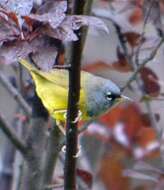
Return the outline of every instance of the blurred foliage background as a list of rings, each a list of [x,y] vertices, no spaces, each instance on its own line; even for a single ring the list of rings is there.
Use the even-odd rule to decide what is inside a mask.
[[[164,0],[155,1],[143,0],[97,0],[93,2],[91,14],[100,18],[104,21],[109,30],[109,35],[103,31],[98,31],[91,27],[88,31],[84,48],[82,63],[82,69],[95,74],[112,80],[121,87],[126,87],[123,93],[134,101],[120,105],[107,113],[89,125],[85,131],[79,135],[79,144],[81,144],[81,153],[78,159],[78,170],[77,174],[86,189],[117,190],[140,190],[163,189],[164,185],[163,177],[164,151],[164,136],[163,132],[164,116],[164,66],[163,62],[164,58],[164,48],[162,44],[158,46],[160,41],[164,38],[164,20]],[[13,148],[1,131],[0,146],[0,170],[2,178],[0,182],[0,190],[5,190],[10,189],[14,190],[18,189],[17,179],[20,173],[18,166],[22,166],[22,157],[17,153],[15,154]],[[24,129],[22,126],[26,120],[17,103],[11,96],[11,95],[0,82],[0,110],[5,116],[8,122],[14,127],[14,123],[19,123],[17,131],[20,135]],[[10,64],[0,64],[1,71],[12,83],[16,80],[19,84],[19,77]],[[57,168],[54,175],[54,184],[59,181],[62,174],[62,164],[63,152],[61,152],[57,164]],[[130,85],[126,86],[128,80],[132,77],[137,69],[147,57],[149,59],[144,67],[139,70],[137,76]],[[59,64],[63,65],[63,60],[67,59],[66,54],[62,52],[60,55]],[[2,188],[1,184],[6,180],[6,176],[8,181],[7,184],[11,184],[12,188]],[[0,57],[5,53],[0,50],[0,51]],[[28,74],[23,70],[23,76]],[[79,127],[86,124],[80,123]],[[37,5],[42,2],[36,1]],[[152,57],[152,52],[155,52]],[[64,44],[68,45],[66,41]]]

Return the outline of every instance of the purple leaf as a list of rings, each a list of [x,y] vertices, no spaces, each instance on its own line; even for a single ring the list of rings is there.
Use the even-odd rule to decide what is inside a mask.
[[[0,64],[11,64],[18,61],[20,58],[24,58],[30,53],[35,50],[33,48],[28,42],[24,41],[18,41],[20,42],[10,43],[6,44],[1,47],[0,50]]]
[[[107,27],[104,22],[100,19],[92,16],[74,15],[72,16],[67,16],[67,17],[63,23],[66,25],[71,26],[73,30],[78,30],[80,27],[85,26],[89,26],[94,28],[95,29],[101,30],[106,32],[107,34],[109,31]]]
[[[20,36],[20,32],[11,19],[7,18],[6,20],[3,14],[3,17],[1,14],[0,16],[0,44],[1,46],[4,42],[9,41],[11,41],[19,37]]]
[[[29,17],[30,18],[36,21],[42,22],[44,24],[48,24],[54,29],[56,29],[61,23],[64,20],[65,16],[65,12],[67,8],[67,4],[66,1],[57,1],[53,3],[52,7],[50,7],[49,11],[45,13],[41,14],[30,14]]]
[[[62,13],[66,12],[67,8],[67,1],[63,0],[55,0],[57,1],[51,0],[46,0],[39,8],[37,11],[37,14],[41,15],[49,12],[57,12]]]
[[[56,58],[57,54],[57,50],[55,46],[50,45],[50,42],[48,45],[48,43],[44,45],[44,43],[38,50],[38,51],[33,54],[32,57],[34,61],[38,67],[45,71],[47,71],[53,68]]]
[[[57,50],[54,44],[49,43],[49,39],[48,41],[47,38],[43,37],[37,38],[29,42],[25,41],[15,41],[17,42],[13,43],[14,42],[5,44],[0,48],[0,64],[11,64],[18,61],[21,58],[25,58],[31,53],[32,53],[32,57],[35,62],[37,66],[43,70],[47,70],[45,71],[52,69],[53,65],[54,65],[57,54]]]
[[[57,39],[64,41],[76,41],[78,39],[74,32],[71,28],[64,25],[61,25],[63,26],[56,28],[58,29],[53,30],[52,28],[47,26],[42,29],[42,33],[51,37]]]
[[[33,0],[0,0],[0,5],[1,5],[6,9],[12,12],[14,12],[18,15],[25,16],[23,15],[28,15],[31,11],[33,7]]]

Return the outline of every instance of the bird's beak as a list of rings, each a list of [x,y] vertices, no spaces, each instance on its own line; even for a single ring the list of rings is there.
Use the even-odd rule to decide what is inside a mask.
[[[127,102],[131,101],[130,102],[134,101],[130,98],[126,96],[122,95],[118,98],[117,97],[116,104],[117,105],[124,102],[129,101]]]
[[[126,101],[130,101],[132,102],[134,101],[130,98],[126,96],[122,95],[121,94],[120,101],[122,102]]]

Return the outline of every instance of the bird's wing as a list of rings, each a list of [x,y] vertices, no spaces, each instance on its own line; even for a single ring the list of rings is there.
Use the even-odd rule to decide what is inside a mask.
[[[69,71],[65,70],[54,69],[48,72],[43,71],[39,71],[40,75],[45,78],[49,81],[55,84],[56,85],[60,86],[67,89],[68,87],[68,80],[69,82],[68,76],[68,72]]]
[[[47,79],[48,80],[56,84],[57,85],[59,85],[63,87],[64,88],[68,88],[69,78],[68,74],[68,70],[62,69],[58,70],[60,69],[53,69],[47,72],[43,71],[39,71],[40,75],[41,75]],[[81,71],[81,88],[85,88],[85,87],[86,82],[88,82],[89,77],[93,76],[89,73],[84,71]]]
[[[54,112],[56,110],[62,110],[67,109],[67,102],[68,92],[68,88],[63,88],[62,86],[55,84],[54,83],[44,79],[43,83],[40,79],[38,80],[35,79],[36,86],[36,90],[38,95],[41,99],[46,108],[48,109],[50,113]]]
[[[47,71],[42,71],[38,69],[33,65],[28,62],[28,61],[24,59],[20,59],[19,61],[33,76],[37,76],[41,79],[42,78],[52,82],[56,84],[57,85],[63,86],[64,88],[68,88],[68,71],[63,69],[62,70],[56,69],[54,69],[50,71],[46,72]]]
[[[64,88],[68,88],[68,83],[69,79],[68,74],[68,70],[64,69],[53,69],[47,72],[46,71],[42,71],[38,69],[34,66],[24,59],[20,59],[19,62],[27,69],[28,69],[31,74],[34,73],[34,75],[39,75],[41,79],[41,77],[42,77],[56,84],[57,85],[62,86]],[[91,75],[90,73],[83,71],[81,71],[81,87],[84,88],[85,88],[85,84],[87,80]]]

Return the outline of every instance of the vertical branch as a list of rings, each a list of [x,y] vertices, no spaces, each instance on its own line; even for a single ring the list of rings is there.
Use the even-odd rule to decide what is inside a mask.
[[[51,184],[54,170],[59,153],[61,149],[60,145],[61,133],[59,129],[56,124],[57,123],[54,123],[50,133],[50,136],[48,138],[48,145],[46,149],[46,154],[45,159],[44,163],[45,162],[43,171],[44,173],[44,185],[47,186],[50,184]]]
[[[31,123],[29,127],[28,128],[26,139],[26,144],[27,150],[25,156],[24,155],[25,161],[23,167],[22,175],[21,177],[20,190],[44,190],[44,186],[43,181],[44,177],[43,173],[44,169],[44,163],[46,151],[47,135],[47,125],[48,115],[47,111],[43,106],[41,100],[35,95],[31,98],[32,108],[33,113],[32,111]]]
[[[34,116],[31,120],[31,126],[29,129],[28,137],[27,138],[26,142],[28,150],[25,156],[25,161],[24,163],[22,177],[20,187],[21,190],[42,190],[44,189],[43,178],[43,163],[45,156],[45,146],[47,138],[47,123],[44,118],[34,118]]]
[[[67,116],[66,133],[66,155],[65,159],[64,178],[64,183],[65,181],[64,188],[66,190],[75,190],[76,188],[76,156],[75,156],[77,152],[77,125],[78,121],[77,121],[79,105],[80,91],[80,68],[82,52],[82,29],[79,29],[76,33],[78,37],[78,41],[73,42],[72,46],[70,62],[71,67],[69,73],[69,83],[68,112]],[[83,12],[85,1],[83,0],[74,0],[73,9],[73,14],[79,15],[84,13]]]

